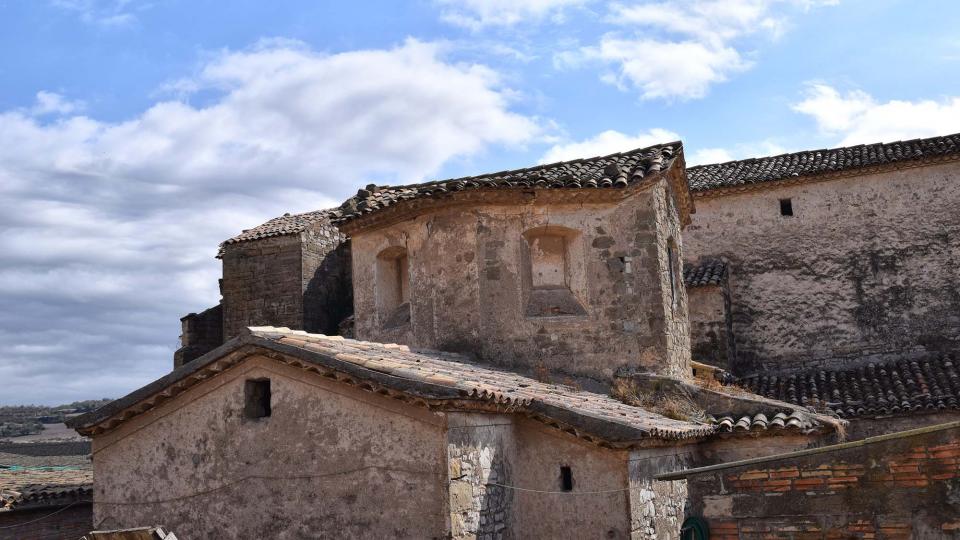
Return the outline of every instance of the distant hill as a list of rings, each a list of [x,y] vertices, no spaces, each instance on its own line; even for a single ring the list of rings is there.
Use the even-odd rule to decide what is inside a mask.
[[[43,429],[43,424],[52,424],[63,423],[66,418],[94,410],[112,401],[113,399],[106,398],[98,400],[84,400],[56,406],[25,405],[15,406],[0,406],[0,438],[9,437],[15,437],[40,433]]]

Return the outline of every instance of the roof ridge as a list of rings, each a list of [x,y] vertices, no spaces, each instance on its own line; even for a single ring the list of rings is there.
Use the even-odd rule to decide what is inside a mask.
[[[389,185],[375,186],[379,189],[405,189],[438,184],[455,181],[463,181],[515,173],[523,173],[553,167],[588,162],[644,152],[650,150],[668,147],[679,148],[678,152],[682,152],[682,141],[677,140],[670,142],[646,146],[603,155],[577,158],[513,169],[507,169],[474,175],[446,178],[393,186]]]
[[[702,192],[735,188],[739,191],[753,185],[793,178],[822,176],[856,170],[899,163],[918,162],[931,158],[960,159],[960,133],[921,138],[882,142],[866,143],[828,148],[802,150],[769,156],[763,156],[688,167],[687,171],[691,191]]]
[[[926,142],[955,137],[960,137],[960,132],[928,137],[919,137],[911,139],[890,141],[880,141],[869,143],[862,143],[850,145],[827,147],[816,149],[808,149],[763,156],[759,156],[691,166],[686,168],[688,171],[736,163],[745,163],[755,161],[767,160],[781,157],[820,152],[836,151],[864,147],[900,145],[908,144],[918,142]]]

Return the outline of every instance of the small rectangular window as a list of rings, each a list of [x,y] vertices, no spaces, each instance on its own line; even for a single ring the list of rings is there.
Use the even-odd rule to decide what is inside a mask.
[[[561,474],[561,487],[563,492],[568,492],[573,490],[573,485],[572,472],[571,467],[567,466],[561,466],[560,470]]]
[[[269,379],[245,380],[244,397],[244,416],[249,419],[257,419],[271,416],[271,391]]]
[[[782,216],[794,216],[792,204],[792,199],[788,198],[779,200],[780,212]]]

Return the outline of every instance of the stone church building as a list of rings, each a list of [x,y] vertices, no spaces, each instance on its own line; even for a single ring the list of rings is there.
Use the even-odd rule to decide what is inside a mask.
[[[93,438],[95,527],[116,528],[163,524],[182,538],[760,538],[942,538],[960,529],[960,372],[955,365],[960,345],[960,135],[815,151],[687,168],[680,141],[602,157],[406,186],[367,186],[337,208],[279,217],[224,242],[218,254],[223,263],[220,305],[183,317],[182,344],[170,374],[74,422],[72,427]]]

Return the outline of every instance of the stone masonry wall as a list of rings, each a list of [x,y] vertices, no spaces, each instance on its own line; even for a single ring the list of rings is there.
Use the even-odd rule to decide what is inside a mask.
[[[318,223],[302,233],[260,239],[225,245],[223,256],[223,278],[221,290],[223,297],[224,339],[235,337],[243,327],[262,325],[282,326],[336,336],[339,323],[352,313],[351,257],[349,242],[333,225]]]
[[[304,318],[303,329],[309,332],[337,336],[339,324],[353,312],[353,295],[351,273],[351,253],[349,241],[332,226],[323,226],[305,232],[302,237],[302,281]]]
[[[223,312],[222,305],[217,305],[202,312],[189,314],[181,318],[182,331],[181,336],[181,347],[174,353],[174,369],[214,349],[223,343]]]
[[[960,289],[957,285],[960,255],[960,163],[949,163],[815,183],[799,184],[711,198],[697,198],[693,224],[684,231],[685,256],[689,262],[706,256],[730,260],[733,326],[737,342],[737,372],[741,374],[770,369],[841,363],[856,363],[906,357],[921,358],[960,352]],[[779,199],[791,198],[794,216],[780,216]]]
[[[302,329],[303,323],[303,302],[301,270],[301,243],[299,235],[287,235],[227,245],[223,249],[223,281],[222,288],[224,316],[224,339],[230,339],[238,334],[243,327],[258,325],[268,325]]]
[[[623,367],[673,374],[681,373],[689,357],[685,299],[682,284],[678,287],[678,308],[663,305],[670,293],[661,289],[669,283],[665,278],[666,240],[672,230],[676,239],[680,233],[665,202],[664,181],[619,203],[483,205],[442,208],[384,228],[357,232],[352,235],[356,330],[357,338],[473,354],[481,360],[523,371],[549,373],[559,381],[572,378],[589,390],[608,386],[615,372]],[[525,233],[552,227],[565,231],[569,288],[586,313],[554,316],[529,316],[526,309],[531,293]],[[410,322],[398,327],[385,324],[389,314],[377,312],[377,255],[388,249],[405,248],[409,260]]]
[[[663,325],[666,335],[667,369],[658,371],[674,377],[685,378],[690,376],[691,345],[688,312],[688,298],[683,278],[683,249],[682,226],[679,213],[675,206],[675,197],[672,193],[672,184],[663,180],[655,186],[652,191],[657,216],[655,226],[657,237],[659,268],[664,271],[659,272],[660,289],[662,298],[661,309],[650,314],[651,318],[664,317]]]
[[[510,416],[476,414],[450,413],[448,417],[448,459],[451,534],[453,539],[499,540],[518,537],[514,520],[513,491],[493,484],[512,485],[514,481],[512,473],[513,443],[513,424]]]
[[[683,480],[660,482],[653,480],[654,475],[681,470],[691,466],[694,462],[693,450],[673,447],[666,448],[638,450],[631,452],[629,466],[630,494],[631,538],[635,540],[673,540],[679,537],[687,500],[687,482]]]
[[[820,540],[845,538],[914,539],[955,538],[960,532],[960,427],[952,423],[952,429],[936,431],[823,453],[725,469],[689,477],[690,515],[700,515],[708,521],[712,538],[719,540],[799,539]]]

